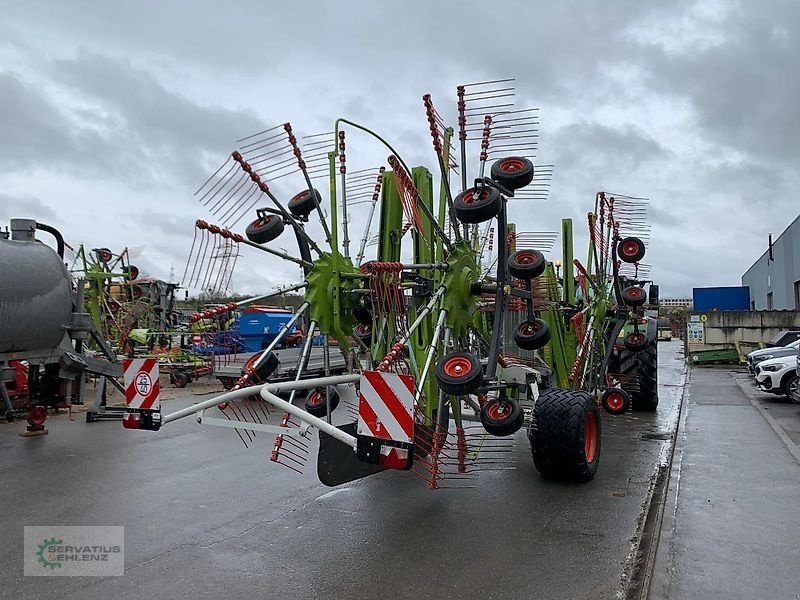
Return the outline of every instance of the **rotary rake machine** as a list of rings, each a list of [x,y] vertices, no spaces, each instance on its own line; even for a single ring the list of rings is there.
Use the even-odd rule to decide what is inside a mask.
[[[201,423],[233,428],[247,446],[262,432],[276,436],[270,446],[270,460],[300,471],[310,455],[311,428],[319,430],[317,470],[321,482],[335,486],[388,468],[414,471],[434,489],[482,470],[507,468],[512,434],[526,428],[536,468],[546,476],[586,482],[594,476],[600,455],[600,419],[597,401],[573,378],[559,383],[556,370],[538,355],[556,335],[561,364],[577,353],[566,348],[573,330],[564,318],[565,307],[553,267],[538,248],[515,248],[518,236],[508,218],[513,199],[546,197],[551,167],[535,167],[531,159],[536,148],[538,115],[535,109],[514,109],[512,79],[457,86],[457,128],[447,126],[428,95],[422,97],[437,164],[438,186],[426,167],[409,167],[390,144],[366,127],[341,117],[331,131],[298,139],[289,123],[250,136],[197,192],[200,201],[221,223],[195,222],[203,236],[214,236],[290,261],[302,269],[304,301],[267,349],[255,355],[231,391],[171,414],[131,407],[124,423],[128,428],[153,429],[191,415]],[[278,362],[273,351],[293,326],[301,322],[305,334],[294,381],[275,383],[268,380]],[[346,146],[353,133],[374,139],[388,150],[387,167],[348,172]],[[317,330],[327,352],[343,352],[349,365],[348,374],[307,379],[303,374]],[[352,258],[348,211],[359,203],[370,205],[356,258]],[[284,204],[268,182],[300,175],[306,187]],[[300,256],[294,256],[274,244],[288,226],[293,232]],[[323,199],[314,182],[318,178],[328,179],[330,213],[323,212]],[[242,235],[229,229],[254,210],[256,216]],[[478,154],[474,180],[468,180],[467,158]],[[312,233],[320,232],[326,241],[318,245]],[[306,393],[304,404],[295,403],[297,393]],[[374,260],[364,261],[366,253],[374,247]],[[450,180],[460,179],[457,194]],[[204,258],[194,249],[195,262]]]

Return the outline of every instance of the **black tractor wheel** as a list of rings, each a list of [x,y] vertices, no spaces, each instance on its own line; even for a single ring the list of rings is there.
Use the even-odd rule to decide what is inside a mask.
[[[185,388],[189,382],[189,376],[186,372],[182,371],[178,371],[173,373],[173,377],[172,377],[174,385],[178,388]]]
[[[578,390],[544,389],[535,403],[533,419],[528,434],[530,442],[534,465],[544,477],[579,482],[587,482],[593,478],[598,468],[601,446],[601,425],[599,407],[587,392]]]
[[[649,341],[646,334],[640,331],[638,332],[631,332],[626,335],[623,340],[624,347],[629,351],[634,352],[639,352],[643,351],[648,347]]]
[[[279,237],[282,233],[284,229],[284,224],[281,218],[276,215],[268,215],[263,219],[258,219],[249,224],[245,231],[246,237],[252,242],[260,244],[271,242]]]
[[[514,252],[508,259],[508,268],[511,275],[520,279],[526,280],[530,280],[540,276],[544,272],[546,265],[546,260],[544,256],[540,251],[536,250],[525,249]]]
[[[637,286],[631,286],[623,289],[621,295],[624,303],[629,306],[636,307],[644,305],[647,299],[644,289]]]
[[[134,280],[138,279],[140,271],[135,265],[128,265],[123,268],[123,272],[127,275],[130,280]]]
[[[522,427],[524,420],[524,415],[518,402],[512,399],[494,398],[485,403],[481,410],[480,419],[485,429],[490,435],[502,437],[514,434]]]
[[[617,247],[617,253],[620,260],[627,263],[632,263],[639,262],[645,255],[646,249],[642,240],[636,237],[626,237],[620,241]]]
[[[551,332],[547,323],[543,320],[538,318],[531,321],[524,321],[513,331],[513,337],[514,341],[518,347],[524,350],[535,350],[543,347],[551,340]]]
[[[453,208],[456,216],[462,223],[473,224],[477,224],[482,223],[491,219],[498,215],[503,205],[503,199],[499,191],[493,188],[487,186],[480,189],[472,188],[463,192],[456,197],[453,202]]]
[[[359,340],[366,345],[369,346],[372,336],[372,330],[371,325],[361,323],[353,328],[353,336]]]
[[[297,194],[289,201],[288,206],[289,211],[296,217],[306,217],[321,204],[321,197],[319,192],[315,188],[312,193],[310,190],[306,189]]]
[[[620,350],[620,372],[624,377],[625,382],[624,386],[631,396],[631,407],[633,411],[651,412],[656,410],[658,403],[658,392],[657,388],[658,368],[657,341],[651,339],[643,351],[635,352],[626,349]]]
[[[512,156],[499,159],[491,166],[491,178],[502,186],[512,191],[522,188],[530,184],[534,176],[534,165],[528,158]]]
[[[605,390],[602,396],[601,401],[602,406],[609,414],[616,415],[624,414],[630,408],[631,402],[631,397],[626,391],[620,388],[610,388]]]
[[[656,284],[651,284],[649,288],[648,295],[648,304],[653,308],[657,308],[659,304],[659,286]]]
[[[320,388],[314,390],[307,395],[304,404],[305,410],[312,415],[321,418],[327,416],[327,393],[325,388]],[[340,398],[338,392],[333,388],[331,388],[330,399],[331,409],[331,413],[335,410],[339,403]]]
[[[480,362],[476,356],[469,352],[457,351],[446,355],[436,364],[436,377],[439,388],[445,393],[458,396],[474,393],[481,385],[483,378],[482,368]]]

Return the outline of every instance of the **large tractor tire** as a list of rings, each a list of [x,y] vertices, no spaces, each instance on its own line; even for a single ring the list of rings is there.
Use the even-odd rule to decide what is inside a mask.
[[[633,411],[651,412],[656,410],[658,403],[658,364],[657,341],[652,339],[644,350],[634,352],[624,349],[620,351],[620,372],[630,382],[631,407]]]
[[[563,479],[575,482],[587,482],[593,478],[598,468],[601,444],[601,424],[599,407],[586,391],[555,389],[547,389],[542,391],[536,402],[532,422],[528,433],[534,465],[544,477],[552,479]]]

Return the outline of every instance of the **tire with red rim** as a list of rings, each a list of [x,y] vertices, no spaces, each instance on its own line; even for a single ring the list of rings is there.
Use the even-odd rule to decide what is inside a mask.
[[[262,244],[267,243],[276,239],[281,235],[284,229],[284,224],[281,218],[276,215],[268,215],[263,219],[257,219],[249,224],[245,231],[246,237],[252,242]]]
[[[520,279],[527,280],[533,279],[542,275],[546,267],[546,260],[544,256],[540,251],[531,249],[524,249],[514,252],[509,258],[507,264],[511,275]]]
[[[644,305],[647,300],[647,296],[643,288],[636,286],[631,286],[623,289],[621,295],[624,303],[629,306],[636,307]]]
[[[472,224],[477,224],[485,222],[497,216],[502,208],[504,200],[499,191],[494,188],[485,185],[482,189],[471,188],[463,192],[456,197],[453,202],[453,209],[457,218],[463,223]]]
[[[620,388],[610,388],[605,390],[602,396],[601,401],[602,406],[609,414],[616,415],[624,414],[630,408],[631,400],[630,395],[624,390]]]
[[[483,380],[482,368],[479,359],[469,352],[457,351],[446,355],[436,364],[436,377],[439,388],[445,393],[458,396],[473,393],[479,388]]]
[[[106,263],[112,260],[113,255],[110,249],[106,248],[102,248],[97,250],[96,251],[99,261]]]
[[[617,247],[617,253],[620,260],[627,263],[632,263],[639,262],[645,255],[646,249],[642,240],[636,237],[626,237],[620,241]]]
[[[524,415],[518,401],[511,399],[507,399],[495,398],[485,403],[482,408],[480,414],[480,419],[486,431],[491,435],[501,437],[512,435],[522,427],[524,420]]]
[[[252,372],[257,380],[250,383],[265,382],[273,372],[277,369],[280,364],[280,361],[278,357],[274,352],[270,352],[269,356],[265,360],[255,371],[253,367],[260,357],[261,353],[254,354],[247,362],[244,369],[244,372]]]
[[[640,352],[644,350],[648,347],[649,341],[647,336],[644,332],[638,331],[640,332],[633,332],[629,333],[624,337],[623,342],[625,349],[632,352]]]
[[[321,204],[321,195],[315,188],[312,193],[310,190],[306,189],[297,194],[289,201],[288,206],[289,211],[296,217],[306,217]]]
[[[321,418],[327,416],[327,392],[325,388],[319,388],[311,391],[307,396],[304,403],[304,407],[307,412],[312,415]],[[330,398],[331,412],[335,410],[339,403],[340,398],[338,393],[335,388],[331,388]]]
[[[353,335],[359,340],[366,345],[369,346],[372,336],[372,330],[371,325],[362,323],[361,323],[353,328]]]
[[[182,371],[174,372],[172,377],[174,385],[178,388],[185,388],[189,382],[189,378],[188,374]]]
[[[42,427],[48,416],[46,407],[41,406],[30,406],[27,411],[26,420],[30,426],[38,428]]]
[[[578,390],[546,389],[540,393],[535,405],[532,422],[528,433],[534,465],[545,478],[560,479],[576,482],[587,482],[593,478],[598,468],[601,448],[601,427],[600,412],[596,403],[587,392]]]
[[[123,268],[123,272],[127,274],[130,280],[136,280],[140,274],[138,267],[133,265],[129,265]]]
[[[513,156],[502,158],[496,161],[491,168],[491,178],[502,186],[512,191],[522,188],[530,184],[534,176],[534,165],[529,159],[522,157]]]
[[[514,341],[518,347],[524,350],[535,350],[543,347],[551,340],[551,332],[547,323],[543,320],[538,318],[531,321],[523,321],[520,325],[516,327],[513,333],[513,337]]]

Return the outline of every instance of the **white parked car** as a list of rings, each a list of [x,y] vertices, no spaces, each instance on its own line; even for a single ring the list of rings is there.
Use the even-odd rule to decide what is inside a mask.
[[[747,366],[751,373],[755,375],[755,367],[761,362],[775,358],[787,356],[792,356],[796,355],[800,346],[800,338],[783,347],[773,347],[756,350],[751,352],[746,355]]]
[[[793,355],[766,360],[760,363],[756,367],[756,382],[760,390],[780,395],[784,395],[792,399],[797,394],[798,390],[797,355]]]

